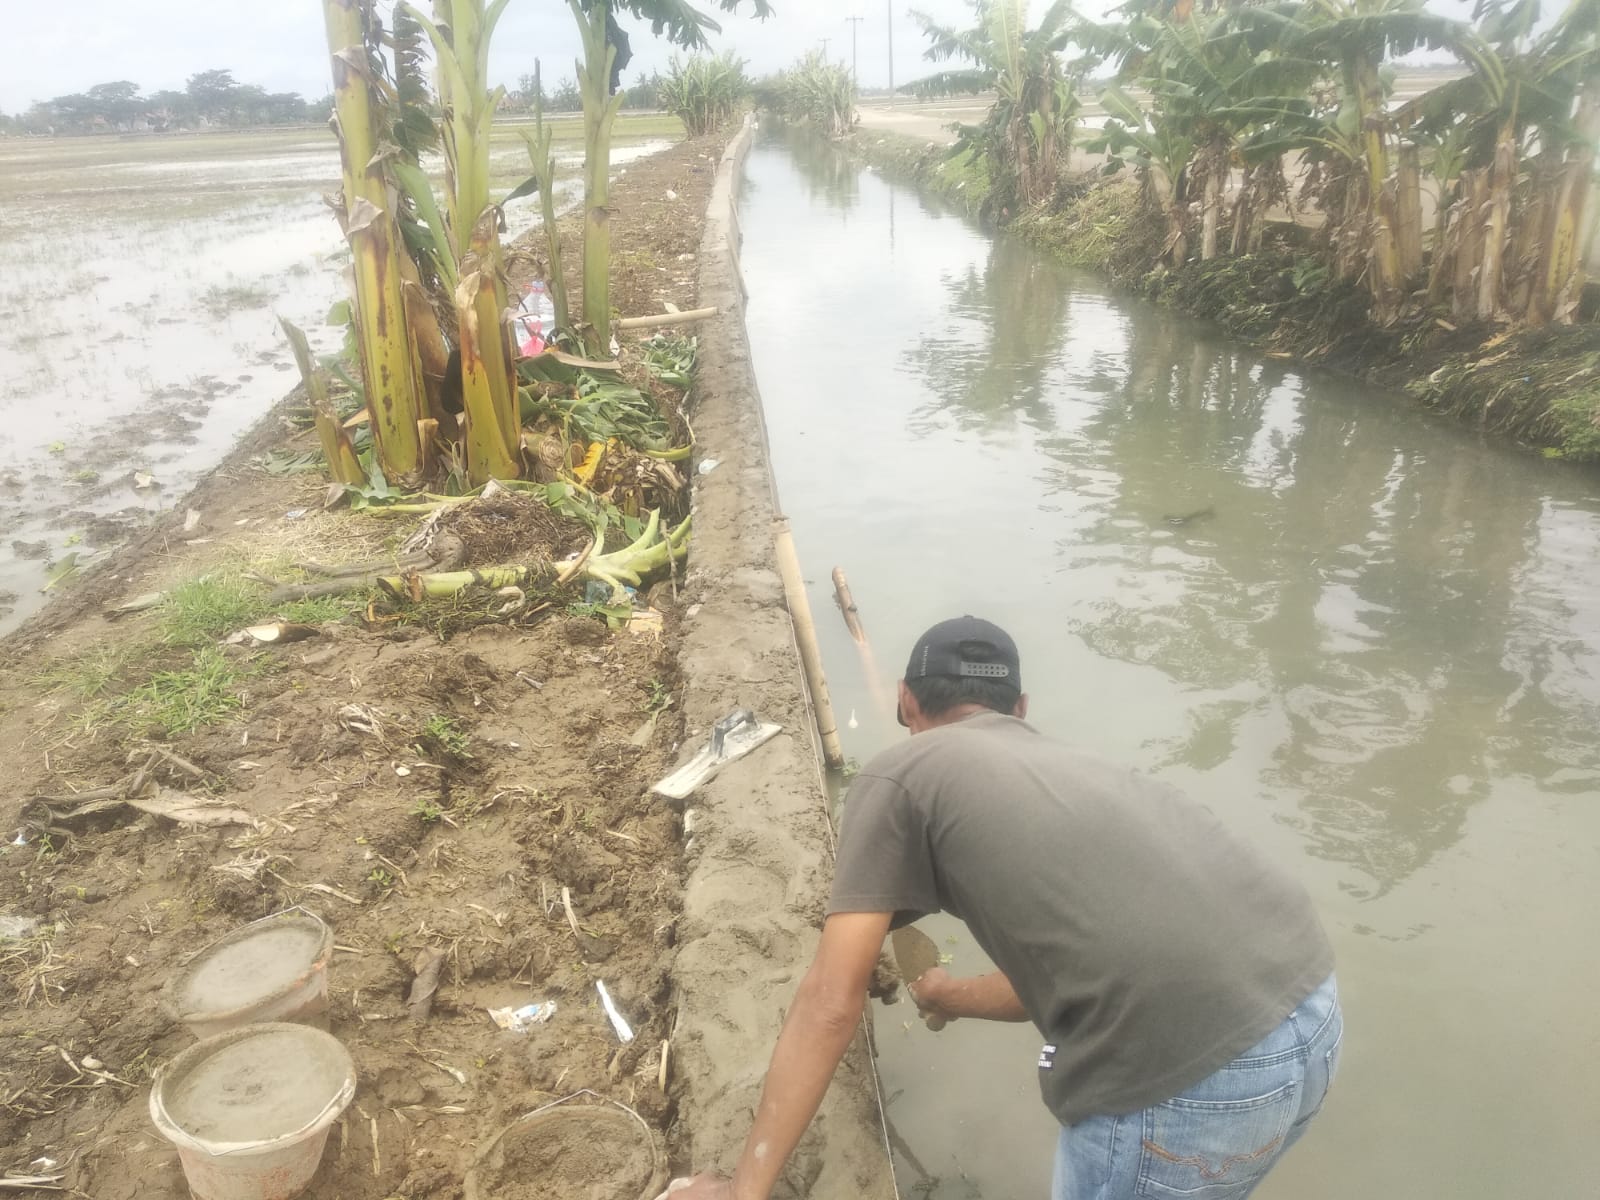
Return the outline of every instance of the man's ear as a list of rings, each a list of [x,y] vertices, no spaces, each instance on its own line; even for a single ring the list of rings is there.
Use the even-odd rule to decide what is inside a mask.
[[[1020,695],[1013,709],[1012,715],[1019,719],[1025,720],[1027,716],[1029,696],[1025,693]]]
[[[914,721],[920,719],[921,711],[915,697],[903,679],[897,683],[897,716],[900,724],[915,732]]]

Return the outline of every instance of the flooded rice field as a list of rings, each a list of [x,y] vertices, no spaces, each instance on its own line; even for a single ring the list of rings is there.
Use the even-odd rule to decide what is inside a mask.
[[[850,165],[822,146],[766,141],[751,154],[742,214],[750,331],[781,497],[805,567],[847,755],[861,761],[905,735],[884,703],[915,635],[936,619],[969,611],[1006,625],[1020,643],[1034,722],[1048,732],[1148,770],[1188,791],[1285,862],[1311,889],[1337,948],[1348,1032],[1341,1075],[1319,1124],[1257,1193],[1264,1200],[1491,1200],[1600,1194],[1591,1146],[1600,1104],[1593,1003],[1600,979],[1600,615],[1600,476],[1493,443],[1332,375],[1298,372],[1232,345],[1209,327],[1120,296],[1010,240],[994,240],[933,202]],[[1008,1200],[1047,1195],[1055,1126],[1036,1095],[1034,1030],[964,1021],[933,1035],[905,1007],[875,1009],[884,1093],[896,1136],[901,1193],[936,1200]],[[876,656],[866,663],[834,611],[830,569],[846,569]],[[960,975],[987,967],[963,926],[947,918],[933,928]]]
[[[338,187],[339,159],[331,132],[310,128],[239,133],[51,139],[0,139],[0,530],[0,634],[42,605],[53,578],[70,587],[73,568],[86,565],[184,494],[297,380],[277,319],[281,315],[304,328],[319,352],[334,351],[342,333],[324,324],[330,306],[344,295],[345,244],[322,196]],[[612,161],[618,170],[682,133],[674,118],[630,116],[619,123]],[[497,189],[508,190],[526,176],[526,151],[514,128],[498,128],[493,161]],[[558,121],[557,154],[567,171],[566,196],[579,185],[581,123]],[[537,224],[537,199],[529,196],[507,208],[512,236]]]

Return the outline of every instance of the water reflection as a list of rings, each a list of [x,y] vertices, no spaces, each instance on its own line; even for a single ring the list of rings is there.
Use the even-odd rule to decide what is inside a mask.
[[[1048,372],[1056,361],[1056,351],[1069,326],[1071,288],[1066,271],[1012,238],[997,239],[981,269],[973,266],[947,280],[948,302],[945,321],[923,331],[904,357],[924,382],[932,398],[911,415],[912,432],[923,432],[948,416],[963,430],[1019,421],[1043,434],[1055,425],[1053,410],[1046,397]]]
[[[1358,867],[1381,895],[1459,839],[1469,811],[1499,775],[1595,779],[1600,763],[1591,735],[1600,717],[1591,677],[1556,647],[1575,638],[1562,607],[1522,586],[1539,548],[1545,502],[1535,474],[1508,470],[1506,455],[1412,447],[1382,415],[1347,404],[1305,403],[1305,385],[1221,345],[1171,338],[1170,321],[1146,309],[1127,315],[1126,383],[1112,402],[1098,405],[1072,436],[1047,439],[1040,447],[1061,466],[1044,480],[1047,490],[1096,468],[1112,484],[1062,550],[1067,570],[1117,573],[1120,582],[1075,614],[1070,628],[1099,655],[1150,665],[1197,692],[1228,692],[1231,698],[1197,703],[1190,736],[1169,747],[1162,761],[1208,771],[1231,758],[1243,721],[1270,708],[1284,723],[1284,737],[1260,772],[1262,786],[1300,795],[1300,828],[1317,854]],[[1571,683],[1576,668],[1587,687],[1548,696],[1546,678]]]

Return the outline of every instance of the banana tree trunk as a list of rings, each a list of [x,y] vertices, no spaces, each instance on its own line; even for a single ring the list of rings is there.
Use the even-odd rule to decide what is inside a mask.
[[[406,487],[420,482],[422,449],[417,422],[426,412],[419,356],[409,336],[400,259],[404,254],[391,195],[378,151],[365,32],[365,9],[362,0],[324,0],[343,176],[343,225],[353,258],[354,310],[363,380],[377,457],[386,479]]]
[[[1386,323],[1398,315],[1402,297],[1400,259],[1394,235],[1393,194],[1387,186],[1389,174],[1387,131],[1388,120],[1378,62],[1375,56],[1361,55],[1352,63],[1366,171],[1367,231],[1370,238],[1369,263],[1369,285],[1374,302],[1374,315],[1380,323]]]
[[[1488,172],[1482,169],[1461,172],[1462,210],[1459,235],[1456,241],[1452,305],[1453,316],[1459,320],[1469,320],[1478,317],[1476,283],[1483,253],[1486,223],[1485,216],[1489,198]]]
[[[1440,306],[1448,299],[1464,223],[1465,205],[1462,196],[1462,180],[1459,176],[1447,185],[1442,181],[1430,260],[1427,299],[1430,307]]]
[[[1592,189],[1597,144],[1600,140],[1600,81],[1591,80],[1581,94],[1577,116],[1577,140],[1567,153],[1567,159],[1555,189],[1527,317],[1529,324],[1542,324],[1553,320],[1568,324],[1574,320],[1583,291],[1588,243],[1593,234],[1592,223],[1585,237],[1584,222]]]
[[[1151,199],[1162,215],[1166,225],[1166,237],[1163,249],[1163,256],[1172,267],[1181,266],[1187,257],[1187,240],[1184,228],[1182,206],[1176,202],[1174,185],[1171,177],[1161,165],[1153,162],[1147,167],[1146,177]]]
[[[469,480],[476,486],[492,478],[504,480],[519,477],[521,429],[517,394],[502,315],[506,309],[494,264],[498,262],[497,209],[486,210],[474,231],[456,294],[456,303]]]
[[[1218,230],[1222,204],[1223,186],[1227,170],[1226,150],[1214,142],[1206,150],[1206,178],[1202,210],[1201,261],[1209,261],[1215,257],[1217,252]]]
[[[1423,263],[1420,147],[1409,143],[1399,148],[1395,186],[1397,216],[1396,237],[1401,277],[1408,281],[1414,279],[1420,271]]]
[[[583,315],[590,350],[597,355],[608,354],[611,341],[609,195],[609,155],[612,131],[624,94],[608,95],[616,50],[606,39],[607,2],[596,0],[586,15],[577,0],[568,0],[583,38],[584,58],[576,67],[584,115],[585,145],[585,217],[583,251]]]
[[[1517,166],[1514,103],[1512,113],[1503,121],[1497,136],[1494,158],[1489,178],[1488,206],[1484,221],[1483,243],[1477,282],[1476,315],[1483,320],[1492,320],[1502,312],[1501,293],[1511,202],[1511,193]]]

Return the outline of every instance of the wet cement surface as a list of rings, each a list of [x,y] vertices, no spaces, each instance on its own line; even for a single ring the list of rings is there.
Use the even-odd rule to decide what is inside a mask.
[[[1257,1193],[1264,1200],[1341,1200],[1358,1195],[1461,1200],[1593,1193],[1592,1125],[1600,1110],[1591,999],[1600,983],[1600,747],[1600,477],[1496,444],[1330,375],[1301,373],[1232,345],[1207,326],[1108,293],[1093,277],[1058,266],[815,148],[795,152],[767,140],[751,154],[742,211],[750,331],[783,507],[793,521],[848,755],[862,761],[903,735],[884,701],[916,634],[935,620],[969,610],[1008,626],[1020,643],[1033,720],[1048,732],[1136,765],[1186,789],[1272,853],[1310,887],[1336,945],[1348,1035],[1341,1077],[1318,1125]],[[1035,1094],[1033,1029],[963,1022],[931,1035],[904,1009],[876,1010],[887,1106],[902,1141],[900,1190],[942,1200],[1044,1196],[1055,1126]],[[829,571],[846,569],[877,658],[867,665],[835,613]],[[959,974],[986,968],[959,922],[932,927]]]

